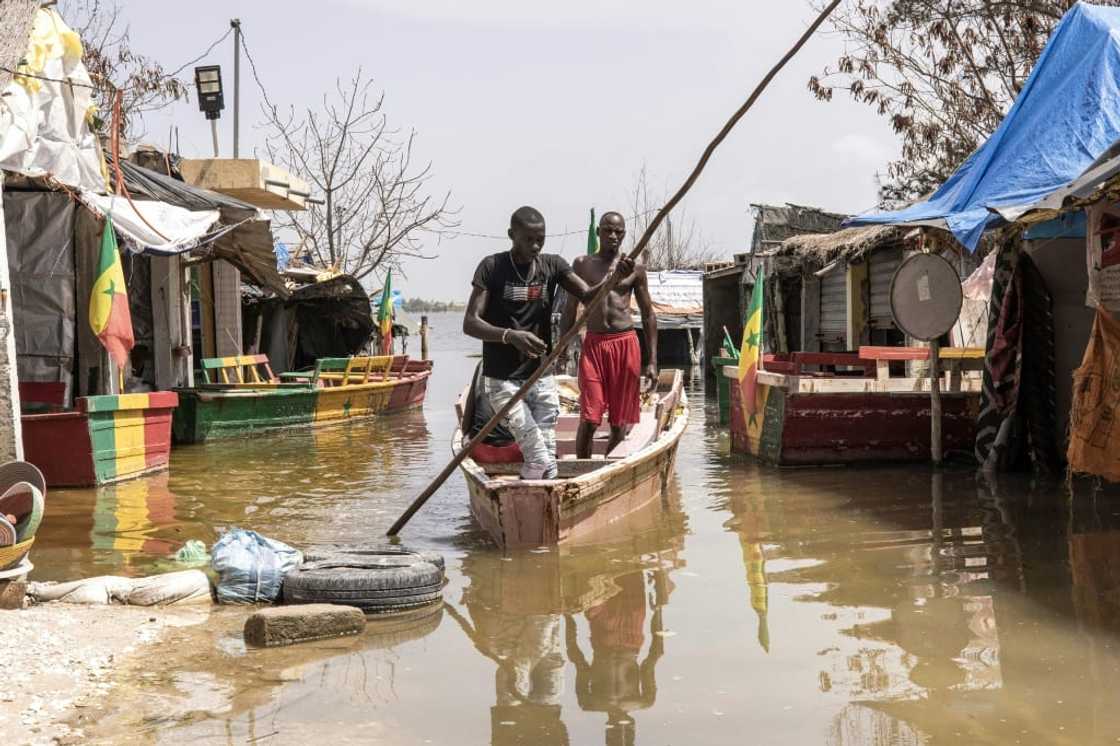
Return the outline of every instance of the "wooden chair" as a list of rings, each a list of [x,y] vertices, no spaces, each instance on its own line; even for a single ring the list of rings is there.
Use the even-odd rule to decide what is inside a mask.
[[[203,382],[207,384],[275,384],[281,382],[273,372],[267,355],[259,354],[202,359],[201,364]]]

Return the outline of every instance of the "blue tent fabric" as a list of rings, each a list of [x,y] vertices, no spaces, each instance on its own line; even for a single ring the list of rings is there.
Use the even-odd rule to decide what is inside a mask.
[[[1120,8],[1097,6],[1079,2],[1070,9],[1055,28],[1024,87],[999,127],[929,199],[898,211],[870,213],[850,218],[848,225],[884,224],[943,225],[968,249],[974,252],[985,229],[1002,220],[991,209],[1032,203],[1079,177],[1099,156],[1120,139]]]

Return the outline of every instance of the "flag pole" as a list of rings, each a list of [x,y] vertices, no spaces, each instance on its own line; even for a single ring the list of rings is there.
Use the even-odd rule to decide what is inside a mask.
[[[387,531],[387,536],[395,536],[455,470],[459,465],[522,400],[530,388],[549,370],[586,323],[590,310],[599,307],[604,299],[622,279],[616,271],[612,271],[589,302],[584,307],[573,324],[560,338],[551,352],[521,387],[490,419],[467,444],[460,449],[451,460]],[[773,79],[797,53],[838,6],[842,0],[833,0],[818,15],[797,41],[771,69],[705,148],[698,162],[682,185],[656,214],[628,256],[632,261],[641,255],[654,234],[671,211],[683,198],[698,179],[716,149],[751,108]]]

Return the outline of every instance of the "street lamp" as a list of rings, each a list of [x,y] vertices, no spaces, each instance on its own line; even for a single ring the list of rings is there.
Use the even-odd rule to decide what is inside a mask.
[[[195,80],[199,107],[211,124],[214,152],[215,158],[219,156],[217,121],[224,107],[224,102],[220,66],[212,65],[195,67]]]

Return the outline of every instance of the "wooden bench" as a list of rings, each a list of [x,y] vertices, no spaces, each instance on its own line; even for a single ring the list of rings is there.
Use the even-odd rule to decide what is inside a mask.
[[[609,460],[618,460],[626,458],[643,449],[657,438],[659,431],[659,424],[656,414],[646,411],[641,414],[639,422],[632,427],[624,439],[606,455]]]
[[[939,359],[943,365],[948,379],[948,391],[957,391],[961,390],[962,370],[982,370],[986,351],[982,348],[955,348],[949,347],[939,350]],[[890,378],[889,366],[891,361],[927,361],[931,355],[928,347],[883,347],[865,346],[860,348],[859,357],[876,361],[878,380],[886,380]]]
[[[202,381],[207,384],[274,384],[280,382],[273,372],[267,355],[258,354],[215,358],[206,358],[201,361]]]
[[[355,385],[369,382],[373,380],[387,380],[394,370],[403,371],[407,365],[407,356],[357,356],[341,358],[319,358],[309,379],[313,386],[320,385],[326,387]]]
[[[18,386],[21,408],[27,412],[57,412],[65,410],[66,398],[65,399],[66,386],[65,382],[19,382]]]

